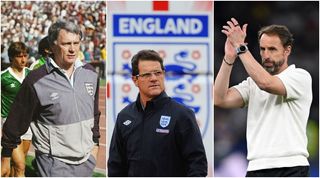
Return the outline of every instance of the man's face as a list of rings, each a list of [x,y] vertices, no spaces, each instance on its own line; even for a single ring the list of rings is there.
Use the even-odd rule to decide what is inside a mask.
[[[262,65],[269,73],[273,75],[277,74],[281,72],[286,68],[287,64],[287,60],[289,55],[291,51],[291,46],[284,48],[279,37],[276,35],[271,35],[263,34],[260,39],[260,53],[262,60]]]
[[[15,56],[12,60],[12,67],[18,69],[18,70],[22,70],[25,66],[26,67],[28,59],[28,54],[26,53],[20,53],[20,54]]]
[[[140,95],[143,98],[147,98],[145,99],[150,100],[153,98],[157,96],[163,91],[164,91],[164,72],[161,68],[160,62],[156,61],[139,61],[138,67],[139,71],[139,76],[133,76],[132,78],[135,84],[139,89]]]
[[[68,66],[74,63],[78,56],[78,55],[80,48],[80,36],[77,34],[69,32],[63,29],[61,30],[60,31],[58,37],[55,44],[52,49],[53,51],[56,63],[61,67],[64,66]]]

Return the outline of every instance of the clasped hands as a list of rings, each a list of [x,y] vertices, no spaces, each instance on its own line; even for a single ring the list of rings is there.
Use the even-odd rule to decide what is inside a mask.
[[[229,62],[233,63],[237,56],[236,52],[236,48],[237,48],[242,44],[246,44],[245,42],[247,26],[249,24],[244,24],[241,29],[241,27],[238,22],[235,18],[231,18],[231,20],[226,22],[228,24],[223,26],[223,30],[220,31],[225,34],[227,37],[225,45],[225,58],[230,61]]]

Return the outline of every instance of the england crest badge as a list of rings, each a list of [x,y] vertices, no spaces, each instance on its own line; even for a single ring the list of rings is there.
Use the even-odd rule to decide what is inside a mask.
[[[168,126],[170,122],[171,116],[166,116],[162,115],[159,122],[161,127],[164,128]]]
[[[85,83],[85,85],[87,92],[90,96],[93,96],[94,94],[94,90],[93,83]]]

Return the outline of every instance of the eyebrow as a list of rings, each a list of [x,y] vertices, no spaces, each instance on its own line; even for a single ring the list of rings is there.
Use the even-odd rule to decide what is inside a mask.
[[[153,72],[158,71],[164,71],[161,69],[156,69],[152,70],[144,72],[145,73]]]
[[[270,50],[279,49],[273,46],[269,46],[271,47],[260,47],[260,49],[268,49]]]
[[[61,41],[61,43],[76,43],[81,41],[79,40],[77,41]]]

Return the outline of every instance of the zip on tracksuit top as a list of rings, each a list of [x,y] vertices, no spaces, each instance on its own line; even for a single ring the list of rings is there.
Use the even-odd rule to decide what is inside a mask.
[[[12,106],[11,110],[3,127],[3,135],[1,140],[2,150],[2,156],[10,157],[14,148],[21,142],[20,136],[25,133],[30,125],[33,133],[33,137],[32,142],[36,151],[40,153],[47,154],[66,163],[73,164],[81,164],[87,160],[95,143],[99,143],[99,121],[100,113],[98,109],[99,78],[93,67],[89,64],[84,65],[78,59],[75,63],[75,70],[73,74],[73,80],[69,80],[56,65],[52,61],[48,60],[46,64],[42,66],[28,75],[23,82],[20,90]]]
[[[196,122],[195,115],[191,110],[168,97],[163,91],[160,95],[150,101],[148,101],[144,110],[141,106],[140,99],[140,95],[138,95],[136,102],[132,103],[123,109],[118,115],[111,142],[108,164],[108,176],[141,176],[148,177],[155,176],[159,177],[164,176],[198,176],[205,177],[207,174],[207,160],[199,128]]]

